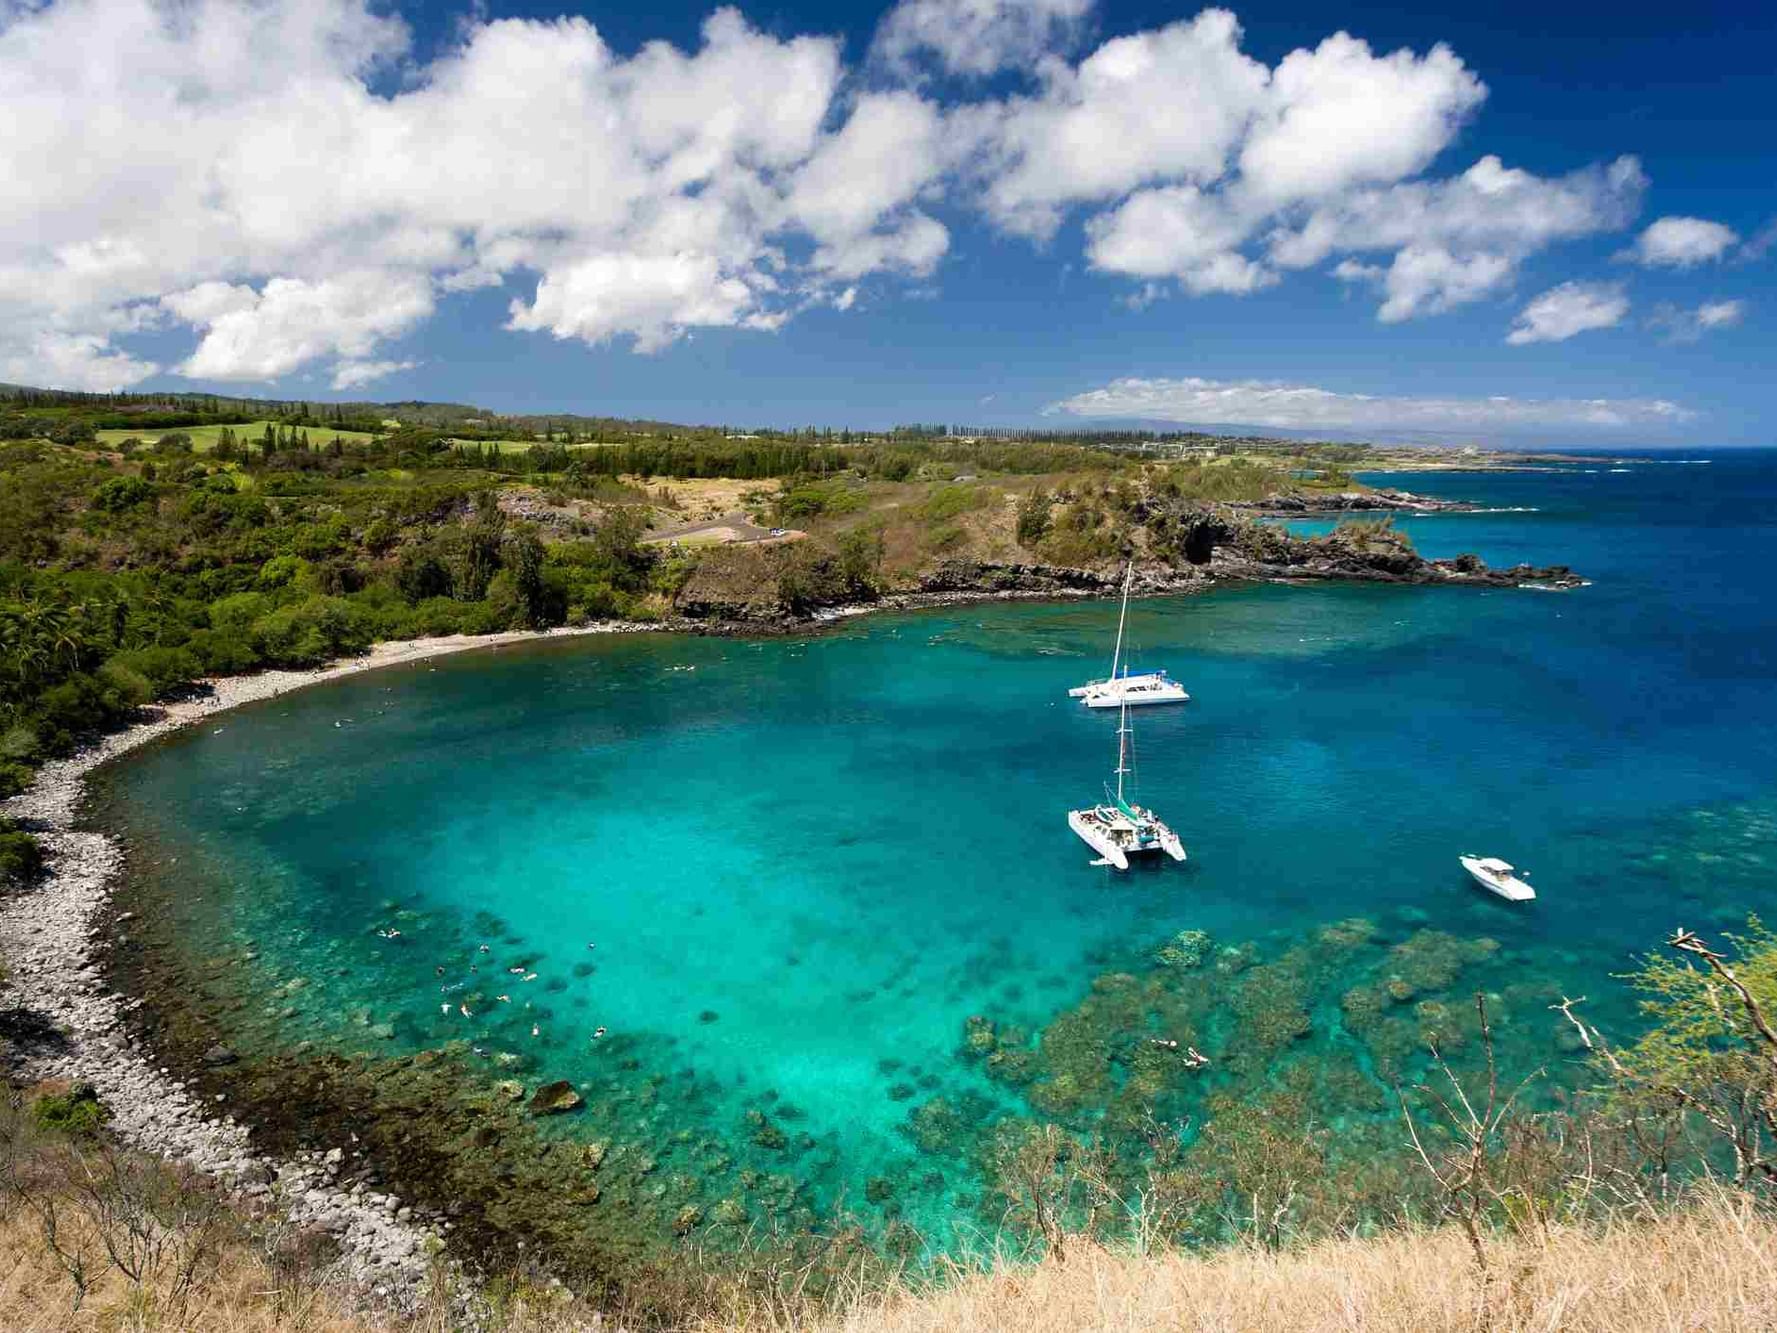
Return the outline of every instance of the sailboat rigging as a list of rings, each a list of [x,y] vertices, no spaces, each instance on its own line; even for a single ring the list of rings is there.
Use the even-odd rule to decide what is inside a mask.
[[[1133,803],[1125,783],[1133,774],[1131,741],[1133,736],[1129,715],[1130,701],[1126,695],[1119,700],[1118,746],[1114,796],[1107,785],[1106,802],[1068,813],[1068,826],[1100,856],[1093,864],[1127,871],[1131,854],[1161,852],[1182,863],[1187,855],[1180,837],[1152,811]],[[1133,560],[1126,569],[1112,679],[1116,680],[1115,664],[1121,661],[1128,602],[1133,578]]]
[[[1086,707],[1094,709],[1120,708],[1126,704],[1130,706],[1189,702],[1190,695],[1162,669],[1134,673],[1123,656],[1124,627],[1127,609],[1128,575],[1119,622],[1117,642],[1109,677],[1102,680],[1095,680],[1069,690],[1070,697],[1081,699]]]

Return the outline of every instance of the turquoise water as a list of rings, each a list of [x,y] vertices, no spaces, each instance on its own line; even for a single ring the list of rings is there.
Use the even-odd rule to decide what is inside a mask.
[[[1112,968],[1145,966],[1157,944],[1185,928],[1274,951],[1332,921],[1365,916],[1392,942],[1421,926],[1498,941],[1500,978],[1594,997],[1598,1018],[1628,1024],[1613,975],[1679,925],[1710,931],[1771,907],[1777,744],[1777,603],[1765,586],[1777,532],[1777,454],[1716,455],[1707,465],[1377,478],[1512,511],[1404,521],[1425,552],[1572,565],[1594,582],[1575,591],[1253,586],[1131,607],[1138,663],[1165,664],[1193,693],[1191,704],[1138,718],[1138,792],[1182,832],[1192,860],[1119,875],[1092,867],[1064,812],[1097,796],[1112,764],[1115,722],[1068,701],[1066,688],[1102,671],[1117,612],[1112,604],[1004,605],[862,619],[814,637],[754,641],[637,635],[501,649],[367,675],[238,711],[156,747],[114,770],[112,816],[177,870],[174,909],[186,949],[230,958],[261,1040],[407,1051],[465,1039],[495,1076],[575,1079],[598,1114],[561,1130],[705,1154],[686,1170],[707,1179],[790,1152],[805,1198],[824,1208],[892,1178],[900,1214],[942,1240],[983,1199],[977,1159],[934,1157],[908,1116],[939,1096],[976,1124],[1031,1111],[1020,1089],[958,1055],[970,1015],[1040,1030]],[[1475,849],[1529,866],[1543,897],[1521,911],[1470,889],[1454,858]],[[1557,1025],[1528,990],[1516,1009],[1528,1059],[1556,1058]],[[797,1140],[785,1151],[758,1136],[761,1117]]]

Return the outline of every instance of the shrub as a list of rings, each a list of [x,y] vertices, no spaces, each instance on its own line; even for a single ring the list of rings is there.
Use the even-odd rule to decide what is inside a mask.
[[[1048,533],[1054,501],[1046,491],[1036,491],[1018,503],[1016,520],[1016,539],[1019,544],[1028,547],[1034,547]]]
[[[100,666],[95,674],[103,686],[114,693],[120,703],[132,707],[139,707],[150,702],[156,697],[157,691],[144,674],[130,665],[114,657]]]
[[[343,519],[335,517],[324,523],[305,524],[298,529],[291,543],[293,551],[298,555],[311,560],[317,560],[336,553],[346,547],[349,541],[350,533]]]
[[[0,884],[11,887],[21,886],[33,880],[42,869],[43,861],[42,849],[37,839],[13,820],[0,817]]]
[[[852,594],[866,595],[876,591],[876,577],[884,555],[884,539],[880,528],[868,527],[851,530],[841,535],[838,541],[838,568],[840,576]]]
[[[110,1116],[91,1084],[78,1084],[66,1094],[50,1094],[38,1097],[32,1105],[32,1116],[37,1125],[45,1130],[81,1137],[89,1137],[97,1133]]]
[[[272,603],[264,594],[250,592],[242,592],[218,599],[208,608],[211,628],[240,635],[248,631],[254,623],[270,611]]]
[[[230,628],[200,629],[192,634],[185,647],[199,665],[199,671],[193,674],[235,674],[251,670],[262,662],[261,654],[249,640],[247,629]]]
[[[776,510],[782,519],[804,519],[826,514],[841,514],[858,511],[865,502],[861,495],[839,483],[801,483],[786,490],[776,500]]]
[[[407,619],[406,628],[409,633],[418,636],[440,636],[464,632],[463,623],[467,606],[445,595],[440,595],[417,602]]]
[[[252,639],[266,659],[280,665],[317,666],[344,654],[362,651],[371,641],[368,629],[350,604],[338,598],[317,596],[296,604],[280,608],[258,619],[252,627]]]
[[[111,513],[119,513],[137,506],[152,499],[155,493],[154,487],[138,477],[123,476],[111,478],[98,486],[93,493],[91,501],[94,508]]]
[[[190,649],[154,645],[117,654],[107,665],[127,669],[146,681],[152,698],[163,698],[204,673],[204,666]]]
[[[43,692],[38,701],[39,733],[45,752],[63,754],[71,752],[78,738],[106,725],[128,712],[133,705],[119,695],[116,689],[93,675],[78,673]]]
[[[432,552],[421,549],[410,549],[402,553],[396,569],[396,584],[405,599],[415,605],[437,598],[449,597],[452,590],[451,576],[445,564]]]
[[[34,761],[41,756],[40,738],[32,727],[21,723],[10,726],[4,732],[0,732],[0,761],[24,764]]]
[[[0,760],[0,799],[4,799],[18,794],[27,789],[34,779],[34,772],[27,765],[9,760]]]
[[[922,506],[922,513],[929,521],[940,522],[954,518],[964,513],[983,507],[990,498],[990,493],[983,488],[972,485],[954,484],[938,487],[928,496]]]
[[[268,559],[260,568],[256,581],[259,587],[267,589],[276,589],[288,586],[304,572],[305,562],[299,556],[284,554]]]

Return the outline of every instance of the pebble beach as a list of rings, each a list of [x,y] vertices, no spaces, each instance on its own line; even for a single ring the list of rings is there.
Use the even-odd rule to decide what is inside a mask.
[[[124,871],[124,852],[110,837],[79,828],[88,775],[110,761],[171,732],[208,721],[234,708],[346,676],[506,644],[653,628],[632,623],[602,622],[552,631],[452,636],[378,644],[364,656],[309,670],[281,670],[207,681],[197,696],[144,711],[144,719],[67,759],[44,765],[31,789],[0,804],[0,813],[20,821],[40,838],[46,869],[35,887],[0,901],[0,954],[7,962],[4,1002],[31,1011],[57,1028],[65,1041],[27,1054],[11,1076],[25,1081],[62,1080],[91,1084],[110,1113],[110,1128],[126,1145],[197,1168],[250,1210],[276,1210],[292,1224],[327,1231],[340,1244],[341,1275],[372,1302],[397,1309],[414,1309],[424,1291],[449,1222],[416,1214],[395,1196],[343,1180],[350,1166],[343,1148],[280,1160],[258,1153],[225,1104],[205,1104],[182,1071],[158,1064],[133,1038],[125,1019],[131,1002],[106,986],[99,961],[106,934],[105,908]]]

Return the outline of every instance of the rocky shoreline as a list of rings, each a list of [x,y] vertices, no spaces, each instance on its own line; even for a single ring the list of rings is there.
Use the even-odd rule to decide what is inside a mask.
[[[340,1274],[370,1304],[407,1312],[417,1308],[432,1279],[435,1257],[449,1224],[415,1212],[395,1196],[340,1180],[346,1153],[341,1149],[276,1158],[255,1152],[248,1129],[221,1104],[204,1102],[197,1079],[156,1061],[131,1035],[127,1016],[141,1003],[111,991],[104,981],[102,952],[109,932],[105,909],[124,872],[124,852],[112,838],[78,827],[89,773],[122,754],[229,709],[344,676],[476,648],[653,628],[647,625],[609,622],[561,630],[443,638],[380,644],[364,657],[306,671],[274,671],[207,682],[208,693],[154,709],[152,715],[73,757],[44,766],[30,790],[0,804],[0,810],[37,834],[47,862],[39,883],[0,901],[0,953],[8,964],[5,998],[60,1034],[23,1055],[11,1078],[90,1083],[110,1113],[109,1127],[126,1145],[202,1170],[249,1212],[275,1209],[296,1225],[330,1233],[340,1248]]]
[[[8,962],[7,998],[62,1034],[25,1055],[13,1078],[89,1082],[111,1112],[111,1129],[131,1147],[189,1164],[213,1177],[248,1210],[277,1209],[293,1223],[329,1232],[339,1244],[341,1273],[372,1303],[411,1311],[428,1288],[449,1223],[440,1212],[416,1211],[397,1196],[352,1181],[343,1148],[278,1157],[257,1152],[224,1100],[206,1102],[200,1078],[159,1063],[131,1033],[128,1017],[142,1001],[121,996],[106,983],[102,959],[112,924],[104,911],[124,872],[124,851],[108,836],[79,827],[88,775],[119,755],[232,708],[349,675],[470,650],[599,634],[661,631],[727,634],[805,631],[868,612],[1002,601],[1104,597],[1120,583],[1115,571],[958,561],[940,565],[911,589],[870,601],[752,617],[632,622],[377,644],[366,656],[311,670],[285,670],[205,681],[204,693],[157,708],[141,721],[70,758],[46,765],[29,791],[0,804],[0,812],[20,820],[41,839],[47,866],[36,887],[0,900],[0,953]],[[1402,543],[1287,538],[1254,546],[1249,535],[1209,540],[1201,563],[1137,568],[1136,590],[1146,595],[1202,592],[1224,581],[1337,580],[1573,588],[1583,582],[1563,567],[1491,570],[1472,557],[1427,562]]]
[[[1305,517],[1362,513],[1402,513],[1415,515],[1480,512],[1482,507],[1470,502],[1435,498],[1403,490],[1386,488],[1366,491],[1330,492],[1308,492],[1270,497],[1264,500],[1231,502],[1228,507],[1242,512],[1267,517]]]

